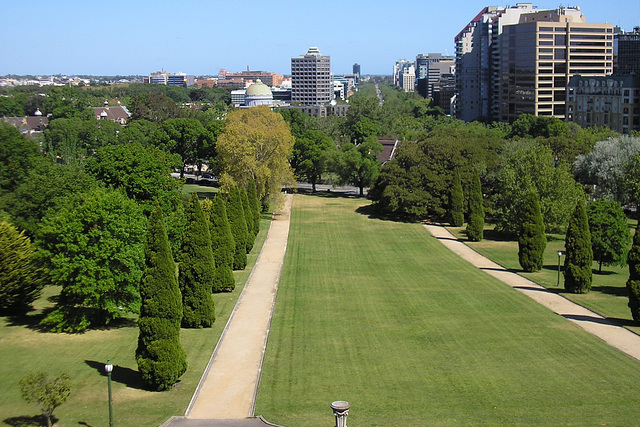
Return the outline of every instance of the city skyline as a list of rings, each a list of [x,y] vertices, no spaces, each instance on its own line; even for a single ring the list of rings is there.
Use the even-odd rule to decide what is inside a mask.
[[[455,54],[454,36],[485,6],[504,6],[508,3],[467,0],[455,2],[455,12],[451,6],[432,7],[426,2],[412,0],[390,5],[379,0],[343,2],[330,1],[309,4],[287,0],[274,4],[268,9],[254,0],[213,3],[189,0],[178,3],[165,1],[135,2],[111,1],[106,8],[74,0],[55,2],[37,0],[29,3],[29,13],[16,1],[3,6],[3,15],[22,19],[6,19],[0,33],[2,39],[0,75],[13,74],[142,75],[161,70],[198,75],[215,75],[222,67],[232,72],[250,69],[290,74],[291,58],[305,53],[310,46],[317,46],[323,54],[331,57],[331,70],[336,74],[350,73],[354,62],[361,65],[363,74],[391,74],[396,59],[413,59],[420,53]],[[637,1],[621,0],[614,3],[586,0],[563,6],[579,6],[589,22],[607,22],[629,31],[640,24],[640,6]],[[560,4],[554,1],[531,2],[540,9],[556,9]]]

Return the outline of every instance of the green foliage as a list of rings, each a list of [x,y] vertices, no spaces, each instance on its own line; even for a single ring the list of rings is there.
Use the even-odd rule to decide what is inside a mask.
[[[154,135],[158,128],[158,125],[147,120],[141,119],[139,120],[132,120],[120,131],[118,139],[120,143],[139,143],[143,145],[148,145],[152,144]]]
[[[146,220],[139,206],[122,194],[113,190],[97,189],[89,193],[80,193],[67,199],[57,211],[49,210],[37,235],[38,259],[43,263],[46,283],[63,286],[54,311],[41,322],[55,331],[72,332],[81,331],[96,323],[103,325],[114,319],[139,310],[138,284],[141,276],[144,257],[143,246]]]
[[[310,130],[305,132],[302,136],[296,137],[291,164],[296,174],[297,175],[312,184],[312,190],[316,192],[316,186],[323,174],[327,169],[330,160],[335,154],[336,146],[333,140],[327,136],[324,132],[316,130]]]
[[[214,288],[214,281],[216,270],[211,244],[208,222],[205,217],[196,192],[193,192],[186,212],[187,224],[179,257],[179,284],[182,297],[183,313],[182,326],[190,328],[210,328],[215,320],[214,304],[211,293]]]
[[[22,396],[27,402],[35,404],[42,413],[45,418],[47,427],[51,427],[51,418],[55,409],[67,400],[70,394],[71,388],[70,376],[65,372],[60,372],[56,377],[52,378],[45,372],[39,372],[37,373],[32,373],[24,377],[20,381],[20,385]]]
[[[16,128],[7,123],[0,121],[0,196],[13,191],[18,185],[24,181],[29,171],[38,160],[40,153],[36,143],[23,137]]]
[[[31,244],[30,239],[20,232],[5,218],[0,218],[0,313],[19,311],[26,311],[31,303],[40,295],[42,288],[39,268],[32,262],[35,249]]]
[[[382,146],[375,137],[370,137],[358,146],[348,143],[343,145],[340,150],[335,152],[334,169],[338,174],[340,184],[351,184],[359,188],[360,197],[364,195],[364,188],[372,185],[378,176],[381,168],[381,164],[376,155],[382,151]]]
[[[51,114],[53,119],[63,118],[67,119],[77,117],[87,118],[93,115],[91,111],[87,109],[88,105],[85,93],[77,88],[70,86],[64,86],[50,88],[44,101],[42,114],[46,115]]]
[[[237,187],[232,187],[229,191],[226,197],[226,208],[232,234],[235,245],[234,253],[233,266],[233,270],[241,270],[245,268],[247,260],[246,242],[248,237],[248,228],[246,222],[239,191]]]
[[[567,123],[555,117],[539,116],[528,114],[521,114],[515,122],[512,125],[511,137],[532,137],[530,138],[543,137],[547,138],[552,137],[561,136],[569,133],[569,128]]]
[[[138,321],[139,329],[138,345],[136,351],[136,360],[141,377],[147,386],[153,390],[168,390],[187,369],[186,355],[180,343],[180,326],[183,312],[181,296],[176,275],[176,270],[164,225],[161,209],[158,205],[152,212],[149,221],[145,247],[145,267],[140,285],[141,307]]]
[[[454,174],[454,178],[449,201],[449,213],[451,220],[451,225],[455,227],[459,227],[463,225],[464,221],[464,196],[461,181],[460,173],[458,169],[455,169]]]
[[[506,146],[501,156],[500,163],[496,178],[495,203],[496,213],[500,220],[499,228],[504,231],[511,232],[517,232],[519,227],[521,214],[518,201],[525,199],[528,192],[532,188],[539,194],[541,211],[545,224],[545,229],[550,232],[556,232],[565,229],[577,200],[581,198],[581,190],[575,182],[567,164],[555,162],[550,148],[531,141],[514,142]]]
[[[628,307],[630,308],[633,319],[637,322],[640,321],[640,222],[634,235],[632,246],[629,252],[627,261],[629,269],[629,277],[626,285],[628,296]]]
[[[253,247],[254,242],[256,234],[255,231],[255,226],[253,213],[249,204],[247,192],[244,188],[239,188],[240,196],[241,201],[247,227],[246,251],[248,255]]]
[[[261,211],[261,205],[259,200],[257,196],[257,190],[254,179],[250,179],[247,186],[247,194],[250,208],[252,216],[252,227],[254,236],[258,236],[257,235],[260,229]]]
[[[569,222],[565,240],[566,254],[564,266],[565,285],[565,289],[570,292],[577,293],[588,293],[591,287],[592,279],[592,271],[593,253],[585,202],[581,199],[577,203],[573,214]]]
[[[226,206],[222,196],[218,195],[211,200],[206,198],[203,202],[203,210],[209,214],[209,224],[211,239],[211,243],[215,264],[217,269],[213,286],[213,292],[232,291],[235,287],[235,279],[232,271],[234,258],[235,244],[227,215]]]
[[[0,117],[20,117],[25,116],[24,110],[21,104],[13,97],[8,97],[2,96],[0,99]]]
[[[600,200],[589,203],[587,206],[588,219],[592,242],[592,247],[594,260],[599,263],[599,271],[601,271],[603,264],[609,266],[616,265],[625,266],[631,238],[627,219],[619,203],[614,201]]]
[[[59,162],[67,164],[82,164],[87,157],[93,154],[96,149],[103,146],[117,143],[117,135],[121,128],[117,123],[96,120],[93,115],[87,117],[78,117],[60,118],[50,121],[44,132],[45,140],[45,150],[49,156]]]
[[[469,189],[469,215],[466,230],[467,236],[470,241],[481,241],[483,238],[484,222],[485,216],[483,204],[483,196],[479,174],[476,173],[471,182]]]
[[[175,101],[160,93],[140,93],[132,96],[128,105],[131,115],[131,120],[146,120],[158,124],[162,123],[168,119],[177,118],[181,118],[185,115],[184,111],[177,106]],[[162,86],[160,85],[147,85],[150,86]]]
[[[205,159],[212,158],[215,151],[215,142],[214,135],[205,128],[200,121],[195,119],[183,118],[177,118],[175,119],[168,119],[163,122],[157,132],[155,132],[152,139],[152,143],[167,152],[179,155],[185,164],[197,164],[200,168]]]
[[[544,262],[544,253],[547,242],[545,234],[544,224],[539,205],[539,198],[535,191],[530,191],[527,196],[520,211],[522,212],[521,223],[518,237],[518,241],[519,253],[518,251],[519,262],[524,271],[529,272],[538,271],[542,269]]]

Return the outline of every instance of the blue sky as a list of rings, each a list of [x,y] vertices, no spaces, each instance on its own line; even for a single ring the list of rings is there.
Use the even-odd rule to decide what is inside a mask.
[[[285,74],[290,73],[290,58],[304,54],[310,45],[319,47],[323,54],[331,56],[332,70],[335,74],[349,73],[354,62],[360,63],[363,74],[390,74],[395,59],[413,59],[417,54],[435,52],[454,54],[453,37],[486,5],[504,6],[508,3],[465,0],[455,1],[324,0],[318,1],[188,0],[125,1],[115,0],[90,2],[66,0],[52,1],[33,0],[28,2],[6,1],[0,8],[0,74],[78,74],[111,75],[147,74],[159,70],[192,74],[216,74],[221,67],[233,72],[248,69],[270,71]],[[588,22],[610,22],[628,31],[640,24],[640,2],[636,0],[581,0],[570,5],[579,5]],[[541,9],[556,8],[560,2],[544,0],[532,3]]]

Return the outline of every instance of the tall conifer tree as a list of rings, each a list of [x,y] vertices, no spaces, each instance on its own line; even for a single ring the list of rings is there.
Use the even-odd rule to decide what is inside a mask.
[[[261,209],[261,204],[258,198],[257,193],[257,189],[255,181],[252,177],[248,182],[247,191],[248,198],[251,211],[253,218],[253,230],[254,236],[258,236],[257,235],[260,229]]]
[[[468,239],[472,241],[481,241],[483,237],[484,220],[485,216],[483,204],[483,198],[480,179],[477,172],[472,179],[469,191],[469,216],[466,229]]]
[[[145,266],[140,285],[141,307],[138,323],[140,329],[136,354],[138,369],[144,382],[153,390],[165,390],[170,388],[187,369],[186,355],[180,343],[180,325],[182,317],[182,303],[176,275],[175,265],[169,244],[160,206],[156,206],[150,215],[145,250]]]
[[[240,198],[242,203],[243,211],[247,228],[246,250],[247,254],[252,250],[254,243],[255,239],[254,228],[254,219],[249,203],[247,192],[245,188],[239,188]]]
[[[544,253],[547,243],[543,219],[540,209],[538,194],[533,189],[528,193],[521,210],[521,224],[518,239],[519,250],[518,254],[520,264],[524,271],[531,272],[538,271],[542,268],[544,259]]]
[[[631,311],[632,316],[635,321],[640,321],[640,222],[639,222],[634,235],[631,249],[628,255],[629,278],[626,284],[628,295],[628,305]]]
[[[227,213],[235,245],[233,267],[234,270],[241,270],[246,267],[247,259],[246,243],[247,237],[247,226],[241,200],[239,191],[236,187],[232,187],[228,193],[226,203]]]
[[[573,214],[570,219],[565,241],[566,253],[564,268],[565,284],[565,289],[570,292],[577,293],[589,293],[592,281],[592,272],[593,256],[592,245],[585,204],[584,200],[580,199],[577,203]]]
[[[214,285],[213,292],[232,291],[235,287],[235,279],[233,275],[233,265],[235,248],[235,244],[227,214],[225,203],[222,196],[218,195],[213,199],[210,214],[210,231],[214,258],[217,268],[216,278]]]
[[[187,223],[183,239],[181,252],[179,258],[179,282],[183,305],[183,313],[182,326],[192,328],[211,327],[215,319],[214,303],[211,294],[213,288],[215,273],[215,264],[211,247],[211,239],[208,226],[197,195],[194,191],[186,212]]]

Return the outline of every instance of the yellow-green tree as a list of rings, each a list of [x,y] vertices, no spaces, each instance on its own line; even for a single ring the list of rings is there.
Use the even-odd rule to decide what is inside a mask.
[[[273,112],[265,105],[251,108],[234,111],[226,115],[224,132],[218,137],[216,147],[221,169],[221,184],[227,187],[235,184],[245,188],[252,177],[255,181],[259,200],[263,201],[266,199],[276,200],[282,186],[295,183],[293,171],[288,161],[292,154],[294,140],[289,127],[280,114]]]

